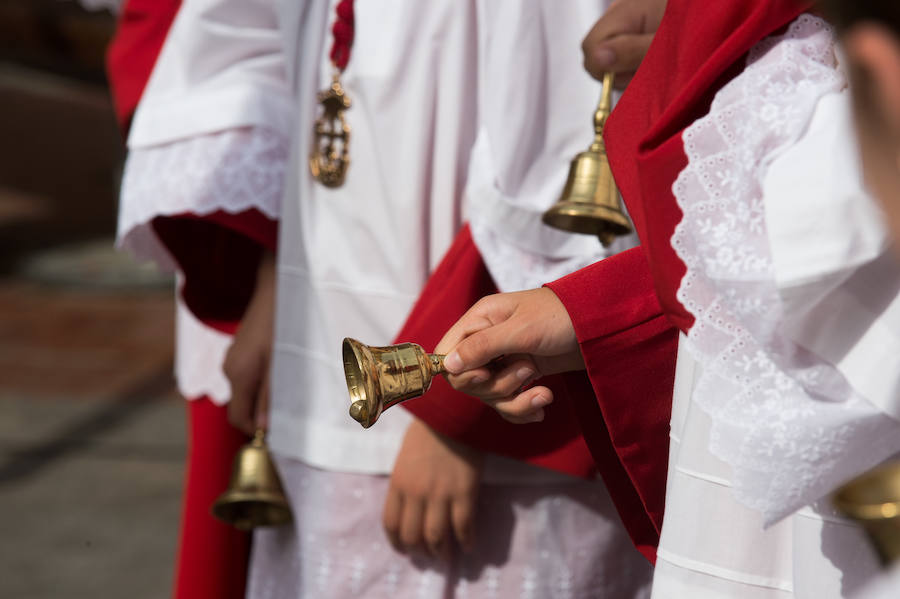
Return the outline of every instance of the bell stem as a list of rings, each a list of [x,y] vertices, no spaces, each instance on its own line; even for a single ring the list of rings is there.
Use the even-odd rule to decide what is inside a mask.
[[[264,445],[265,437],[266,433],[263,428],[256,428],[252,442],[253,445],[260,446]]]
[[[601,97],[597,108],[594,114],[594,119],[595,139],[589,151],[599,152],[603,146],[602,136],[605,123],[611,112],[613,80],[615,75],[611,72],[604,72]]]
[[[429,354],[428,357],[429,358],[434,375],[443,374],[447,373],[444,363],[445,355],[437,354]]]

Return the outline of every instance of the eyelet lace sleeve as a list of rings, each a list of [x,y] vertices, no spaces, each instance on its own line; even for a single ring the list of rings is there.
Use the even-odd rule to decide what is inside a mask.
[[[703,368],[692,398],[711,418],[710,451],[732,467],[735,498],[762,513],[769,524],[822,497],[845,479],[900,451],[900,426],[859,395],[834,366],[800,345],[787,333],[786,316],[776,279],[767,228],[762,182],[768,164],[802,135],[821,97],[842,90],[846,81],[837,67],[831,28],[820,19],[803,14],[784,35],[766,39],[751,51],[746,70],[717,94],[709,113],[684,132],[684,146],[689,162],[672,189],[684,216],[673,237],[673,247],[688,267],[677,296],[696,320],[687,337],[687,349]]]
[[[255,208],[273,220],[279,217],[289,142],[285,135],[264,127],[242,127],[132,150],[126,163],[120,198],[117,246],[128,250],[140,259],[154,261],[165,269],[174,270],[176,265],[149,225],[155,217],[189,213],[201,217],[220,210],[233,214]]]

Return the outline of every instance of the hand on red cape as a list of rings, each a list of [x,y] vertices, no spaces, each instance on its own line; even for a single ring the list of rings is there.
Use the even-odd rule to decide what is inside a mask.
[[[444,363],[450,373],[448,380],[454,388],[485,401],[511,422],[522,423],[541,421],[544,417],[544,408],[553,401],[553,392],[545,386],[536,386],[523,390],[523,386],[540,377],[584,368],[573,325],[563,305],[550,289],[542,288],[526,291],[493,295],[481,299],[450,328],[436,348],[437,353],[448,353]]]

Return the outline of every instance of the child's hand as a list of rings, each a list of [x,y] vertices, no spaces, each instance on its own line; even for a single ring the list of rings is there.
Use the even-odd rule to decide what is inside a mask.
[[[602,80],[604,72],[610,71],[616,74],[615,87],[623,89],[636,71],[647,52],[654,35],[661,21],[666,5],[666,0],[616,0],[588,33],[582,44],[585,68],[595,79]]]
[[[392,545],[400,551],[426,550],[435,557],[446,560],[450,558],[454,542],[464,550],[470,550],[474,542],[475,509],[482,468],[482,454],[434,432],[420,420],[414,420],[408,429],[392,473],[383,514],[383,525]]]
[[[584,368],[573,326],[564,306],[549,288],[540,289],[489,296],[476,303],[445,335],[436,348],[436,353],[448,353],[444,363],[449,373],[448,380],[456,389],[479,398],[493,407],[507,420],[518,423],[536,422],[544,419],[544,408],[554,400],[549,388],[538,386],[522,391],[523,387],[541,376]]]
[[[270,253],[265,253],[259,268],[255,290],[233,342],[226,355],[223,368],[231,386],[231,398],[228,405],[228,417],[232,425],[252,436],[257,428],[266,429],[268,418],[270,367],[273,338],[275,299],[275,257]]]

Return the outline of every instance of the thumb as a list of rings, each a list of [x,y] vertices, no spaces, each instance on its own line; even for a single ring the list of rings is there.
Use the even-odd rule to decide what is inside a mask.
[[[600,80],[605,72],[613,72],[617,74],[630,74],[637,70],[647,51],[653,38],[653,34],[624,34],[590,45],[585,44],[583,48],[584,54],[584,66],[590,75],[596,79]]]
[[[462,340],[456,345],[455,349],[446,356],[444,363],[448,371],[452,374],[458,374],[462,372],[483,366],[494,360],[507,354],[520,353],[528,353],[527,349],[521,347],[505,322],[475,332]]]

